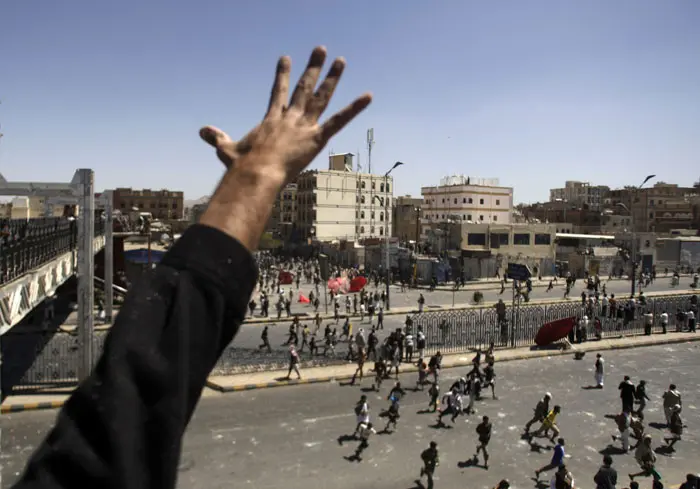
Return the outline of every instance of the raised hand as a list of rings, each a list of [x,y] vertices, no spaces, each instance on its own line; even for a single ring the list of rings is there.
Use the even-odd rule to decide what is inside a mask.
[[[313,50],[306,69],[299,81],[288,105],[291,62],[289,57],[283,57],[278,61],[275,79],[267,112],[261,123],[254,128],[241,140],[233,141],[226,133],[212,126],[206,126],[200,130],[200,137],[216,149],[217,155],[227,168],[235,166],[242,156],[252,152],[268,156],[264,161],[265,168],[250,169],[258,173],[262,170],[269,177],[284,183],[294,177],[308,165],[326,145],[330,139],[371,103],[371,94],[364,94],[320,125],[318,121],[330,101],[345,67],[345,60],[339,57],[334,61],[327,76],[314,93],[327,54],[325,47],[318,47]]]

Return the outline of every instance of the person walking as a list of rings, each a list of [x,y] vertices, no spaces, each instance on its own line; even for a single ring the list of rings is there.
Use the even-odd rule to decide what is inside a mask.
[[[430,447],[421,453],[421,458],[424,466],[421,469],[419,480],[425,475],[427,478],[427,485],[426,489],[433,489],[434,485],[433,479],[436,468],[439,466],[439,459],[438,446],[436,442],[432,441],[430,443]]]
[[[596,354],[595,371],[595,376],[596,388],[601,389],[604,387],[604,361],[601,353]]]
[[[483,416],[482,421],[476,428],[476,431],[479,442],[476,448],[476,452],[473,458],[475,466],[478,462],[479,451],[483,452],[484,458],[484,468],[488,471],[488,465],[489,455],[487,448],[489,442],[492,434],[492,424],[490,421],[488,416]]]
[[[302,378],[299,367],[300,360],[299,355],[294,345],[289,345],[289,352],[290,356],[289,361],[289,368],[288,373],[285,380],[290,380],[292,370],[296,373],[298,381]]]

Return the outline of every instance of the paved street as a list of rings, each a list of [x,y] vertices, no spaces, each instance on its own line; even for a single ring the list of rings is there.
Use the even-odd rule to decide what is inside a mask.
[[[426,300],[426,308],[433,306],[449,306],[453,304],[453,295],[451,291],[439,289],[433,292],[421,289],[408,289],[402,293],[399,286],[391,286],[391,307],[417,307],[417,299],[422,292]],[[479,289],[483,294],[485,302],[497,301],[501,297],[507,302],[512,299],[511,289],[507,286],[505,291],[501,296],[498,284],[487,282],[481,285],[470,283],[468,287],[454,293],[454,304],[461,304],[472,303],[473,293]],[[563,298],[565,288],[564,281],[560,279],[552,291],[546,292],[548,281],[533,280],[533,291],[530,296],[531,299],[552,299]],[[689,288],[690,279],[684,276],[681,280],[680,287],[672,288],[670,284],[670,278],[662,277],[648,287],[643,289],[645,293],[652,292],[671,291]],[[612,280],[605,285],[607,293],[622,297],[629,297],[631,283],[626,280]],[[291,286],[294,293],[294,301],[292,305],[292,313],[313,316],[315,310],[307,304],[301,304],[297,302],[299,293],[295,286]],[[585,289],[584,280],[577,280],[576,285],[569,295],[576,300]],[[310,284],[301,284],[301,291],[306,297],[313,288]],[[319,313],[325,313],[323,290],[321,290]],[[275,303],[271,301],[270,310],[271,316],[276,316]],[[341,313],[345,313],[345,296],[341,296]],[[373,284],[366,289],[373,293],[376,289]],[[282,287],[288,293],[290,285]],[[329,302],[329,314],[334,312]],[[255,316],[259,316],[260,311],[258,306]],[[257,291],[254,296],[259,305]],[[382,292],[383,288],[380,284],[378,291]],[[536,286],[542,283],[546,286]]]
[[[648,431],[654,436],[654,446],[659,448],[663,434],[660,396],[670,382],[675,382],[684,395],[683,414],[687,428],[675,454],[659,450],[657,466],[667,485],[681,482],[688,471],[698,472],[700,415],[700,375],[697,370],[698,343],[607,352],[606,388],[602,391],[581,389],[592,383],[593,354],[578,362],[567,356],[535,361],[515,361],[497,365],[499,400],[487,399],[477,404],[477,416],[459,418],[453,428],[434,429],[434,415],[420,413],[427,405],[427,394],[409,392],[404,402],[398,431],[373,437],[361,463],[349,462],[344,457],[352,454],[357,442],[338,443],[338,437],[354,430],[353,406],[362,392],[358,387],[324,384],[207,396],[201,401],[187,434],[183,452],[179,486],[216,488],[247,487],[258,489],[284,487],[290,489],[314,487],[364,488],[412,488],[420,467],[419,453],[433,440],[438,441],[442,462],[437,473],[436,488],[460,487],[491,488],[502,476],[510,479],[514,488],[537,487],[531,478],[535,469],[549,462],[552,446],[543,439],[537,439],[539,446],[531,446],[519,435],[540,395],[549,390],[564,410],[557,421],[567,442],[568,464],[576,479],[576,487],[592,487],[592,477],[617,428],[612,420],[605,417],[620,410],[617,384],[626,373],[636,381],[645,378],[651,400],[647,408]],[[11,484],[57,414],[37,411],[2,416],[2,458],[5,486]],[[475,443],[474,430],[480,415],[490,415],[494,425],[489,471],[463,464],[473,455]],[[631,454],[612,454],[619,474],[619,487],[624,487],[628,473],[638,471]],[[374,420],[381,424],[376,415],[385,405],[386,386],[382,396],[368,392]],[[461,371],[448,369],[443,376],[443,392]],[[404,385],[412,385],[414,378],[402,378]],[[649,487],[649,481],[640,480],[642,487]]]

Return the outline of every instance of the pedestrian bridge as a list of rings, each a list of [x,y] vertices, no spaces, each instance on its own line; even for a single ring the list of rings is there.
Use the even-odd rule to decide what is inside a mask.
[[[77,272],[77,222],[66,218],[40,218],[36,219],[8,219],[0,220],[0,334],[4,334],[29,314],[32,310],[55,292],[57,288]],[[105,246],[104,221],[95,220],[94,252],[97,253]]]

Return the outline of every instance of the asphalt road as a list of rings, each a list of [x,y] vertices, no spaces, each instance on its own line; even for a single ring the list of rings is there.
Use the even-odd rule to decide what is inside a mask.
[[[417,302],[420,292],[425,296],[427,309],[433,306],[449,306],[453,304],[453,294],[455,304],[461,304],[472,303],[475,290],[480,290],[483,294],[485,302],[491,302],[503,298],[506,303],[512,299],[511,289],[506,286],[505,292],[501,295],[497,284],[491,283],[485,283],[483,287],[477,288],[472,284],[466,289],[455,292],[439,289],[432,292],[422,289],[407,289],[403,293],[398,286],[391,286],[391,307],[403,308],[408,307],[417,308]],[[559,281],[549,293],[546,286],[534,286],[530,299],[563,299],[565,288],[563,279]],[[681,280],[680,287],[672,288],[670,284],[670,278],[664,277],[660,278],[648,287],[644,288],[644,292],[670,292],[680,289],[689,289],[690,279],[684,276]],[[608,282],[604,281],[608,295],[613,294],[620,297],[629,297],[631,285],[628,280],[613,280]],[[290,287],[292,287],[294,299],[292,306],[292,313],[306,315],[313,318],[314,308],[307,304],[298,303],[299,290],[295,286],[283,286],[284,291],[288,293]],[[582,291],[586,290],[584,280],[578,280],[570,295],[571,299],[578,299]],[[300,290],[307,297],[313,288],[310,284],[301,284]],[[325,314],[323,290],[321,290],[319,313]],[[376,289],[380,293],[384,290],[381,284],[378,290],[373,284],[366,289],[373,294]],[[272,316],[277,317],[274,301],[270,304],[270,312]],[[345,314],[345,296],[341,296],[341,314]],[[256,303],[260,303],[257,291],[254,295]],[[255,313],[255,317],[260,317],[260,311],[259,306]],[[329,300],[329,313],[333,314],[333,308]],[[548,281],[539,282],[535,279],[534,284],[542,283],[546,285]]]
[[[657,467],[667,485],[682,482],[687,472],[697,472],[700,458],[700,374],[698,370],[698,343],[683,344],[606,352],[607,382],[604,390],[582,389],[593,382],[591,354],[579,361],[564,357],[497,364],[499,399],[477,402],[477,416],[461,416],[451,428],[436,429],[434,415],[421,413],[427,406],[427,393],[409,392],[404,400],[398,430],[391,434],[380,434],[373,437],[361,463],[351,462],[343,458],[352,454],[357,443],[351,440],[339,445],[338,438],[355,430],[353,407],[362,392],[360,387],[320,384],[207,396],[202,399],[186,435],[181,463],[179,487],[229,488],[233,487],[303,489],[312,488],[413,488],[420,469],[420,452],[433,440],[438,441],[441,457],[435,487],[491,488],[503,477],[510,479],[513,488],[538,487],[532,478],[535,469],[549,463],[552,444],[541,438],[531,446],[520,434],[538,399],[548,390],[563,410],[557,422],[566,441],[567,463],[576,480],[577,487],[592,487],[592,478],[602,459],[601,451],[609,451],[616,426],[607,416],[620,410],[617,386],[623,375],[631,375],[635,382],[642,378],[648,382],[649,403],[646,410],[648,429],[657,448],[661,446],[664,432],[660,396],[671,381],[677,384],[683,395],[683,414],[687,429],[674,454],[659,449]],[[0,422],[2,429],[2,461],[5,488],[13,482],[55,418],[56,412],[37,411],[4,415]],[[488,415],[494,423],[489,470],[464,464],[475,452],[475,427],[481,415]],[[628,473],[638,471],[632,455],[612,452],[619,479],[618,487],[626,487]],[[383,426],[377,414],[386,404],[387,385],[381,395],[368,392],[373,420]],[[444,392],[462,369],[444,371],[442,385]],[[402,377],[403,386],[413,385],[414,377]],[[640,480],[642,487],[649,487],[651,482]]]

